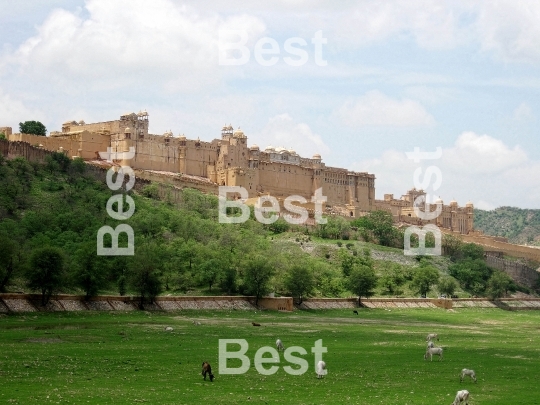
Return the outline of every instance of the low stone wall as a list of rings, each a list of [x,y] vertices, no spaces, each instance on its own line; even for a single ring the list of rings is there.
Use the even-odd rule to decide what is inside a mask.
[[[461,308],[499,308],[507,310],[525,310],[540,309],[540,298],[503,298],[495,302],[485,298],[455,299],[403,298],[371,298],[361,300],[362,305],[367,308],[382,308],[386,309],[399,308],[442,308],[446,309]],[[301,309],[335,309],[346,308],[353,309],[358,308],[358,298],[312,298],[305,299],[299,307]]]
[[[93,297],[87,300],[84,296],[66,295],[56,295],[52,297],[46,307],[41,307],[41,296],[37,294],[0,294],[0,313],[20,312],[57,311],[131,311],[138,310],[139,298],[131,296],[101,296]],[[264,309],[284,311],[293,311],[294,307],[292,297],[266,297],[259,299],[258,307],[255,306],[255,297],[227,296],[181,296],[179,297],[157,297],[154,303],[144,305],[144,310],[158,310],[169,311],[194,309],[199,310],[249,310]],[[540,310],[540,298],[504,298],[496,301],[480,298],[447,299],[411,298],[371,298],[361,300],[362,306],[366,308],[401,309],[414,308],[443,308],[447,309],[458,308],[500,308],[506,310]],[[303,300],[302,304],[296,306],[300,309],[358,309],[358,298],[310,298]]]
[[[106,311],[120,310],[125,311],[131,311],[139,309],[139,298],[131,296],[98,296],[87,299],[83,296],[69,295],[53,295],[45,308],[41,304],[41,294],[0,294],[0,313],[20,312],[55,311],[83,311],[87,310]],[[157,297],[154,303],[144,305],[144,310],[163,310],[167,311],[193,309],[213,309],[256,310],[255,297],[207,296],[182,296],[178,297]],[[266,297],[259,299],[258,307],[262,309],[293,311],[293,300],[289,297],[276,298]]]

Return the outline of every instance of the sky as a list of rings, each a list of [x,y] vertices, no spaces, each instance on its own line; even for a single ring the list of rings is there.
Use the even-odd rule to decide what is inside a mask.
[[[538,126],[540,113],[540,2],[524,0],[386,1],[285,0],[265,1],[170,0],[0,1],[0,126],[11,126],[16,132],[20,121],[39,120],[51,131],[60,129],[65,120],[96,122],[118,119],[121,114],[147,109],[150,116],[150,133],[160,134],[172,129],[174,135],[209,141],[218,137],[224,124],[242,128],[250,145],[292,148],[305,158],[320,153],[326,165],[375,174],[377,199],[390,192],[397,198],[413,187],[425,189],[432,198],[441,197],[445,203],[455,198],[461,206],[470,201],[483,210],[506,206],[540,209],[540,147]],[[437,159],[411,160],[406,153],[416,150],[426,152],[442,151]]]

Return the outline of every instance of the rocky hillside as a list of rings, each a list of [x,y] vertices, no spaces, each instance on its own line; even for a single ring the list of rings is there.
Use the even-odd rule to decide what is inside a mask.
[[[535,245],[540,246],[540,209],[523,209],[512,207],[500,207],[496,209],[488,211],[477,209],[474,210],[474,228],[480,230],[489,235],[507,237],[510,243]]]

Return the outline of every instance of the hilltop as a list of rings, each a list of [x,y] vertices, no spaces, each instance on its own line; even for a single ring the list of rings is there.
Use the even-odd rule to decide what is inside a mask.
[[[502,293],[518,288],[481,261],[483,250],[476,245],[452,243],[453,257],[403,257],[403,231],[392,226],[392,215],[384,211],[376,211],[351,223],[340,216],[328,217],[328,224],[312,227],[294,226],[281,219],[267,226],[255,220],[253,210],[247,222],[227,225],[218,221],[218,197],[191,189],[141,181],[131,190],[111,191],[104,180],[106,170],[85,164],[81,158],[71,160],[61,153],[47,152],[43,164],[19,158],[7,160],[0,156],[0,259],[0,291],[40,291],[44,302],[54,293],[83,293],[90,297],[99,293],[126,294],[150,298],[160,294],[231,295],[235,294],[261,296],[274,291],[275,295],[337,297],[381,295],[392,296],[409,296],[447,294],[490,294],[495,287]],[[105,224],[114,228],[120,224],[105,209],[113,196],[133,202],[136,211],[121,222],[133,228],[136,256],[96,256],[96,234]],[[41,276],[47,270],[54,271],[54,278],[45,284]],[[126,245],[125,234],[120,237],[120,246]],[[110,236],[104,245],[111,245]],[[129,211],[127,202],[122,210]]]
[[[475,229],[482,230],[485,234],[493,236],[500,236],[508,238],[510,243],[521,244],[526,244],[540,246],[540,209],[524,209],[505,206],[489,211],[478,209],[474,209],[474,225]]]

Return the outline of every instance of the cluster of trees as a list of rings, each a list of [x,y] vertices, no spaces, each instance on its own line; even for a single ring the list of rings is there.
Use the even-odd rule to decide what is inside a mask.
[[[515,292],[518,287],[512,279],[505,273],[501,271],[493,269],[487,265],[484,259],[484,251],[481,246],[470,243],[464,243],[456,237],[446,235],[443,241],[443,246],[453,263],[448,270],[450,275],[456,279],[464,290],[468,291],[472,294],[479,296],[485,295],[494,299],[499,298],[511,292]]]
[[[141,305],[163,292],[188,292],[196,288],[203,289],[210,294],[245,294],[260,297],[268,293],[291,294],[300,302],[309,295],[332,296],[345,296],[352,293],[360,297],[370,297],[378,287],[390,295],[401,295],[405,285],[419,294],[426,294],[436,286],[440,293],[452,295],[457,287],[456,279],[462,288],[477,294],[496,295],[514,288],[505,275],[487,268],[482,258],[483,252],[477,247],[447,237],[442,244],[454,262],[450,269],[450,276],[439,277],[439,272],[426,257],[420,260],[417,268],[394,263],[373,260],[368,249],[358,253],[349,242],[345,248],[334,250],[322,244],[315,254],[306,253],[298,244],[287,243],[273,235],[289,230],[290,225],[281,219],[271,225],[263,225],[252,218],[242,224],[220,224],[218,220],[218,198],[189,189],[183,189],[180,203],[167,198],[161,201],[156,185],[148,185],[139,193],[129,192],[137,207],[134,215],[126,221],[135,231],[135,256],[97,256],[96,251],[96,233],[105,224],[114,228],[119,224],[107,214],[106,205],[112,193],[103,181],[97,181],[86,173],[86,164],[80,159],[71,160],[62,153],[53,153],[41,164],[31,163],[21,158],[7,161],[0,157],[0,292],[12,286],[25,287],[42,294],[44,305],[55,292],[83,292],[89,297],[103,292],[125,294],[131,293],[141,297]],[[375,212],[350,223],[341,218],[329,218],[327,225],[318,225],[313,234],[334,239],[362,238],[390,246],[403,246],[401,233],[391,225],[391,216],[384,212]]]
[[[195,288],[206,288],[208,293],[247,294],[259,297],[271,291],[294,294],[300,298],[315,293],[331,293],[338,277],[330,264],[311,256],[295,246],[270,242],[271,235],[288,230],[288,225],[280,222],[267,226],[251,219],[242,224],[220,224],[218,220],[218,198],[189,189],[182,190],[181,202],[158,200],[156,186],[146,186],[139,194],[130,192],[136,207],[135,214],[125,222],[133,228],[135,236],[135,255],[111,257],[96,255],[96,235],[99,228],[108,225],[114,228],[119,224],[106,213],[106,204],[112,193],[103,181],[97,181],[86,173],[85,163],[79,159],[71,160],[61,153],[52,153],[43,164],[35,164],[19,158],[8,161],[0,158],[0,292],[12,286],[25,287],[42,294],[44,305],[55,292],[84,292],[88,297],[104,292],[132,293],[141,297],[141,304],[164,291],[187,292]]]

